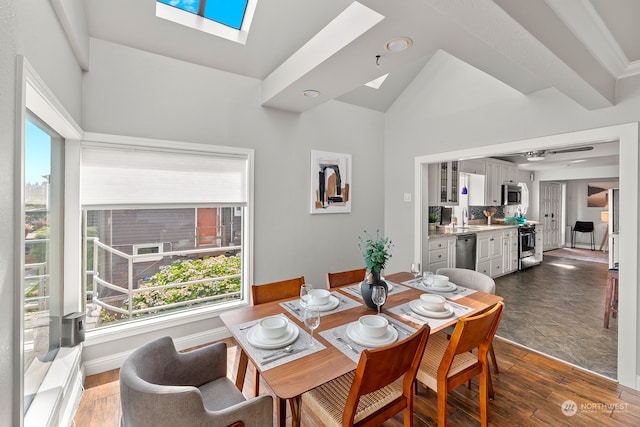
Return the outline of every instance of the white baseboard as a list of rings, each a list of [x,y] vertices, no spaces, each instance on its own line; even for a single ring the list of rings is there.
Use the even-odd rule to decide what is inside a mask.
[[[231,336],[226,326],[174,339],[177,350],[182,350],[206,344],[224,339]],[[112,354],[90,360],[84,360],[83,365],[86,375],[93,375],[111,370],[120,368],[125,359],[133,352],[133,349],[128,351]]]

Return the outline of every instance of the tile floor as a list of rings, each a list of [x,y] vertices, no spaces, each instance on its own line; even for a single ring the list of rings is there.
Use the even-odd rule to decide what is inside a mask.
[[[550,256],[545,258],[541,265],[496,279],[496,293],[504,297],[505,309],[497,335],[514,342],[613,379],[617,377],[617,319],[611,319],[609,329],[603,329],[603,318],[607,268],[607,264]]]

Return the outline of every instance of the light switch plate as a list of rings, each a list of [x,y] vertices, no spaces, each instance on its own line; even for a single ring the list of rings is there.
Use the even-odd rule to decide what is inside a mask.
[[[412,197],[411,193],[404,193],[404,202],[411,202],[412,198]]]

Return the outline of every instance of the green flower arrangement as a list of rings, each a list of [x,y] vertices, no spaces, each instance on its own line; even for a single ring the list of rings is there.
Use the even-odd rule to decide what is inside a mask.
[[[376,230],[376,237],[371,236],[365,229],[364,236],[359,236],[358,246],[364,258],[367,271],[375,273],[380,273],[383,268],[385,267],[386,263],[391,256],[391,250],[394,246],[392,242],[389,238],[380,236],[379,230]]]

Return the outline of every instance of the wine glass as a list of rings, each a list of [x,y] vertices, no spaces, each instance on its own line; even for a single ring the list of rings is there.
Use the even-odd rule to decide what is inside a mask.
[[[319,326],[320,322],[320,315],[318,307],[314,305],[309,305],[305,307],[303,316],[304,318],[304,323],[306,327],[310,329],[310,338],[309,347],[314,347],[313,331]]]
[[[411,271],[414,275],[414,280],[416,280],[420,277],[421,273],[421,268],[420,263],[412,263],[411,266]]]
[[[385,288],[382,286],[373,286],[371,295],[372,301],[377,307],[378,309],[378,314],[380,314],[381,307],[386,301],[387,296],[387,292]]]
[[[311,295],[310,292],[313,288],[311,284],[303,284],[300,289],[300,306],[305,307],[310,299],[311,299]]]
[[[423,284],[425,284],[428,286],[432,286],[433,282],[433,272],[428,271],[424,271],[426,272],[423,272]]]

